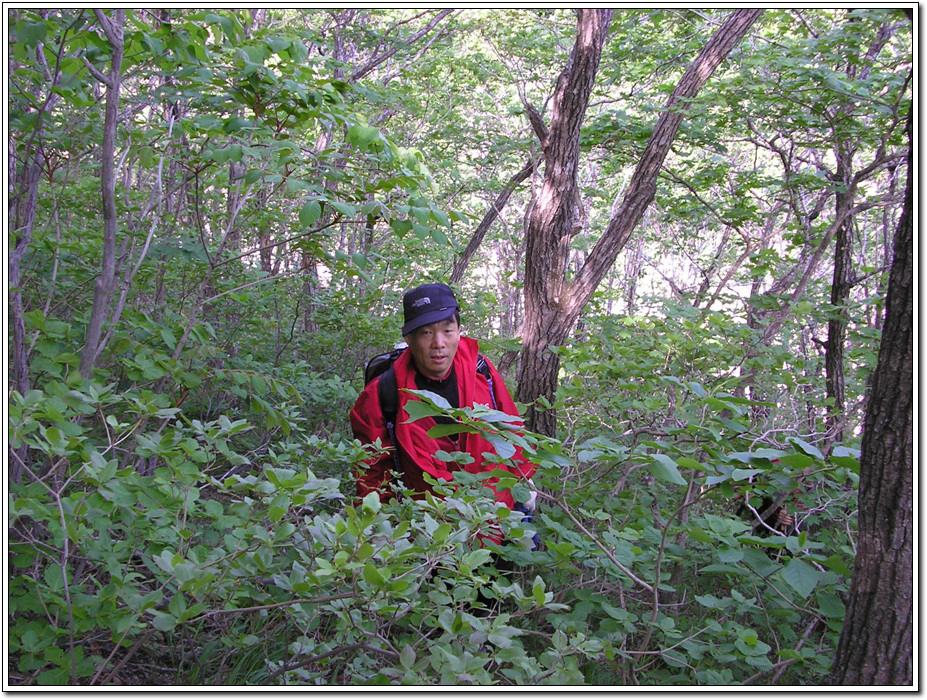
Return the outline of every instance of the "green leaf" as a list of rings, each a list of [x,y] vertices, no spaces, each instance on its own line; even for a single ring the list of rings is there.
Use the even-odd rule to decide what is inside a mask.
[[[695,600],[705,607],[712,609],[722,609],[729,606],[731,602],[731,599],[720,599],[711,594],[706,594],[704,595],[696,595]]]
[[[800,450],[806,454],[817,459],[822,460],[824,459],[822,454],[819,449],[803,440],[791,436],[788,441]]]
[[[431,212],[432,217],[444,226],[446,227],[450,227],[450,222],[447,215],[443,211],[436,209],[432,209]]]
[[[762,448],[752,452],[739,452],[730,454],[727,459],[747,463],[760,462],[762,465],[779,459],[787,453],[777,450]]]
[[[373,545],[368,542],[364,542],[358,549],[356,554],[356,558],[362,561],[368,559],[373,555],[374,551]]]
[[[336,201],[337,202],[329,202],[330,206],[340,213],[347,217],[351,217],[355,216],[356,212],[356,207],[350,204]]]
[[[824,591],[819,591],[816,595],[816,599],[820,610],[826,617],[834,619],[843,619],[845,616],[845,605],[841,599],[835,595]]]
[[[720,561],[725,564],[732,564],[742,561],[744,557],[744,551],[743,549],[731,547],[725,545],[717,548],[717,554]]]
[[[139,157],[142,167],[147,168],[151,168],[154,163],[153,151],[150,147],[146,146],[139,149]]]
[[[689,535],[695,541],[707,544],[712,544],[714,541],[710,535],[701,528],[696,526],[689,526]]]
[[[603,601],[600,604],[603,611],[611,618],[623,622],[628,620],[632,616],[627,611],[620,608],[617,608]]]
[[[819,582],[820,578],[820,573],[805,561],[801,559],[793,558],[789,562],[781,571],[783,578],[790,587],[803,598],[807,598],[812,592]]]
[[[518,503],[526,503],[530,498],[531,491],[524,484],[516,484],[511,489],[511,493],[517,504]]]
[[[482,548],[466,553],[461,559],[461,565],[471,568],[471,571],[487,563],[492,558],[492,553],[486,549]]]
[[[834,555],[823,560],[821,563],[837,573],[845,575],[850,575],[850,571],[843,559],[838,556]]]
[[[165,343],[170,350],[173,351],[176,345],[176,339],[172,332],[168,328],[164,328],[160,330],[160,334]]]
[[[17,27],[16,32],[17,39],[24,42],[26,46],[35,46],[39,43],[44,41],[46,37],[48,28],[47,24],[43,22],[24,22]]]
[[[414,664],[416,659],[416,654],[413,648],[407,643],[400,652],[399,659],[403,668],[410,670]]]
[[[394,232],[401,238],[405,236],[412,228],[413,224],[406,220],[392,220],[390,225]]]
[[[694,382],[689,382],[689,386],[692,392],[698,397],[703,398],[707,396],[707,392],[701,384],[693,381]]]
[[[70,681],[70,674],[68,666],[59,666],[41,672],[35,680],[40,685],[69,685]]]
[[[676,462],[679,467],[696,470],[707,471],[708,468],[697,461],[691,458],[685,456],[677,458]]]
[[[576,548],[574,544],[567,542],[558,543],[554,542],[547,542],[547,549],[554,551],[563,556],[570,556]]]
[[[457,451],[453,452],[449,452],[442,450],[437,450],[435,453],[435,457],[441,461],[450,462],[455,462],[461,465],[471,464],[475,461],[474,457],[470,453]]]
[[[794,453],[796,454],[785,455],[780,458],[780,461],[785,464],[796,469],[803,469],[814,463],[814,460],[810,457],[804,454]]]
[[[439,424],[429,429],[428,434],[429,437],[436,438],[462,433],[475,433],[479,430],[470,426],[459,424]]]
[[[367,561],[364,566],[363,573],[364,580],[371,585],[379,589],[384,588],[387,582],[383,576],[372,561]]]
[[[116,633],[121,635],[122,634],[135,625],[138,620],[138,616],[133,613],[123,615],[117,618],[113,628]]]
[[[492,444],[495,449],[497,454],[503,459],[509,459],[515,455],[516,449],[512,444],[497,434],[493,433],[485,433],[484,437]]]
[[[373,511],[374,512],[379,512],[382,504],[378,495],[376,492],[371,492],[364,497],[362,501],[362,507]]]
[[[350,128],[347,135],[347,141],[351,144],[360,149],[365,150],[375,141],[380,141],[381,137],[379,130],[375,128],[359,125],[355,125]]]
[[[410,416],[406,423],[411,423],[423,418],[444,415],[441,410],[425,402],[419,401],[408,401],[402,409]]]
[[[734,469],[731,474],[731,478],[735,481],[741,481],[746,480],[753,476],[757,474],[763,474],[762,470],[754,469]]]
[[[859,459],[860,455],[860,451],[855,449],[848,448],[842,445],[838,445],[833,448],[830,459],[836,465],[850,470],[859,476],[860,470]]]
[[[532,594],[536,602],[539,606],[543,606],[545,604],[546,600],[545,588],[544,583],[540,576],[536,576],[535,580],[532,587]]]
[[[512,645],[512,637],[521,632],[511,626],[503,626],[489,633],[487,637],[488,641],[500,649],[509,649]]]
[[[425,400],[420,403],[433,404],[436,408],[447,410],[451,409],[449,402],[443,397],[433,392],[425,390],[409,390],[410,393],[420,397]]]
[[[307,228],[311,226],[320,218],[322,210],[321,204],[316,200],[308,200],[300,210],[298,217],[301,225],[305,228]]]
[[[750,573],[746,569],[720,564],[714,564],[706,566],[700,568],[701,573],[712,573],[712,572],[733,574],[740,576],[745,576]]]
[[[451,527],[446,523],[441,523],[435,530],[432,534],[433,540],[437,543],[443,543],[447,539],[451,532]]]
[[[157,629],[161,631],[171,631],[178,623],[177,618],[170,614],[155,610],[151,612],[153,613],[152,625]]]
[[[225,133],[232,133],[252,126],[251,120],[241,117],[232,117],[225,123],[224,127]]]
[[[676,462],[666,455],[658,454],[652,455],[653,461],[649,468],[654,477],[667,482],[685,486],[689,483],[682,477],[678,470]]]

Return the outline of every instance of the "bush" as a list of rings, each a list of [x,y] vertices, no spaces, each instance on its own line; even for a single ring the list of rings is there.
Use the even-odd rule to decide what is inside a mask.
[[[533,524],[493,501],[476,476],[463,473],[426,500],[348,500],[352,469],[369,453],[357,443],[307,433],[304,419],[283,402],[272,406],[276,428],[264,449],[254,449],[254,425],[241,418],[192,419],[149,390],[124,392],[73,378],[70,385],[56,381],[11,401],[11,449],[22,461],[25,479],[10,486],[10,646],[17,685],[142,683],[217,684],[731,684],[824,679],[840,629],[852,541],[834,523],[851,504],[858,463],[852,450],[840,449],[826,459],[813,445],[794,439],[789,449],[759,448],[720,431],[721,411],[736,415],[750,407],[731,396],[686,384],[688,409],[703,418],[670,437],[627,445],[599,436],[568,450],[558,441],[513,431],[510,418],[484,408],[444,409],[423,395],[414,417],[444,412],[491,439],[504,458],[520,447],[537,463],[541,506]],[[748,519],[734,514],[735,501],[791,492],[803,483],[815,485],[797,494],[798,531],[753,535]],[[506,535],[503,546],[477,544],[500,527]],[[525,485],[500,472],[518,500],[525,500]],[[543,546],[531,551],[534,530]]]

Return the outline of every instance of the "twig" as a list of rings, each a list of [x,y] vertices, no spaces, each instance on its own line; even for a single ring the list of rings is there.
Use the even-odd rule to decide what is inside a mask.
[[[137,639],[126,654],[112,670],[102,682],[101,685],[107,685],[121,668],[123,668],[141,647],[155,634],[155,630],[152,629]],[[119,646],[117,645],[110,656],[91,681],[91,685],[95,684],[97,677],[112,657]]]
[[[370,645],[364,642],[341,646],[324,653],[313,656],[303,660],[296,665],[290,666],[285,665],[273,672],[266,680],[270,681],[289,671],[304,667],[321,660],[337,654],[353,651],[359,649],[364,649],[393,658],[399,658],[399,654],[388,650],[378,648]]]
[[[795,651],[800,650],[817,625],[819,621],[817,618],[813,618],[804,633],[801,639],[795,647]],[[772,685],[777,685],[779,682],[787,667],[787,665],[783,665],[774,675],[772,679]]]
[[[271,604],[241,608],[214,610],[205,612],[198,616],[187,621],[190,623],[197,622],[216,615],[252,612],[267,610],[301,604],[315,604],[328,602],[353,597],[353,593],[346,593],[330,596],[324,596],[319,598],[305,599],[298,599]]]
[[[784,669],[800,659],[791,658],[773,665],[770,669],[758,672],[749,678],[742,682],[744,686],[752,683],[771,671],[779,669]]]
[[[538,495],[542,497],[553,501],[560,506],[575,525],[601,550],[612,563],[636,583],[653,594],[654,588],[638,577],[624,565],[620,563],[606,546],[602,543],[590,532],[582,524],[572,513],[565,503],[554,497],[539,491]]]

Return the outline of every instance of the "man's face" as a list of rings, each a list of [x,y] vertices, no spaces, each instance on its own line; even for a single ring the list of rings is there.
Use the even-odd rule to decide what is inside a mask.
[[[410,348],[414,363],[419,372],[430,379],[439,380],[445,378],[450,370],[457,351],[460,338],[460,329],[457,321],[453,318],[424,326],[404,337]]]

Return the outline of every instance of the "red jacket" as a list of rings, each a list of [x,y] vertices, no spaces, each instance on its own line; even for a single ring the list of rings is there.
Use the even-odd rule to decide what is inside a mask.
[[[425,472],[439,480],[452,480],[452,472],[462,468],[458,463],[447,463],[433,456],[438,450],[468,452],[475,460],[464,467],[469,473],[479,473],[505,467],[485,463],[483,452],[495,453],[493,445],[476,433],[459,433],[460,446],[454,443],[454,436],[432,438],[426,434],[436,423],[435,418],[427,417],[407,424],[409,416],[404,409],[408,400],[420,400],[401,388],[415,389],[415,371],[408,348],[393,364],[399,390],[399,403],[395,429],[399,444],[403,483],[419,495],[432,489],[423,478]],[[461,407],[473,407],[475,403],[493,407],[489,386],[485,377],[476,370],[478,343],[473,339],[461,337],[453,364],[456,376]],[[393,447],[381,410],[378,394],[379,377],[364,387],[349,414],[354,437],[365,444],[374,443],[378,437],[384,447]],[[379,458],[369,460],[364,468],[356,471],[357,493],[360,498],[375,490],[387,497],[394,495],[390,482],[395,465],[391,451]],[[518,416],[518,412],[501,376],[493,365],[488,362],[493,385],[497,409],[509,415]],[[508,470],[529,479],[537,467],[523,458],[520,448],[514,458],[518,466]],[[496,500],[511,508],[515,502],[509,490],[496,491]],[[484,482],[491,487],[498,480],[492,479]]]

